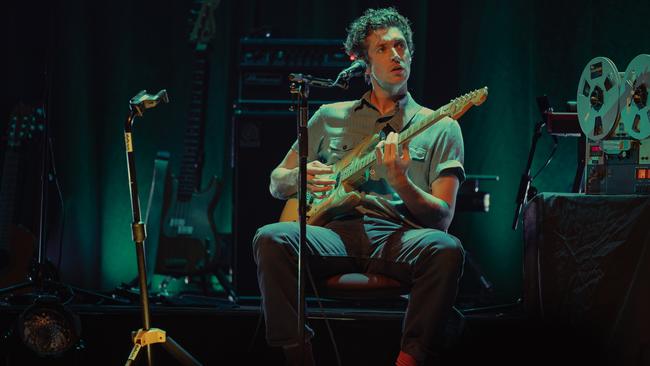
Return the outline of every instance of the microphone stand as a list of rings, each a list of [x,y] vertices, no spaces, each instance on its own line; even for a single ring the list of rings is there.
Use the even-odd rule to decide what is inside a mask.
[[[167,92],[163,89],[155,95],[147,94],[144,89],[129,101],[130,110],[124,126],[124,132],[131,203],[133,220],[132,225],[132,237],[136,246],[138,274],[143,322],[143,327],[133,334],[133,341],[134,345],[125,364],[127,366],[131,365],[135,362],[142,347],[146,347],[147,363],[150,366],[154,363],[151,345],[159,343],[182,365],[201,365],[197,360],[170,337],[166,335],[164,330],[150,327],[150,316],[144,243],[146,236],[145,224],[141,221],[141,216],[136,174],[132,133],[133,123],[136,116],[142,117],[145,109],[153,108],[160,102],[169,103]]]
[[[522,174],[516,199],[516,206],[515,213],[512,225],[512,230],[517,230],[519,221],[523,208],[527,202],[532,180],[531,173],[532,164],[536,148],[537,143],[542,133],[542,128],[546,125],[545,121],[539,121],[536,125],[534,134],[532,140],[531,148],[529,152],[527,164],[524,173]],[[535,190],[534,186],[532,189]]]
[[[290,92],[294,100],[294,105],[289,109],[297,112],[297,124],[299,167],[299,176],[298,193],[299,204],[298,208],[299,224],[299,242],[297,275],[298,281],[298,321],[300,345],[299,357],[304,365],[305,355],[305,294],[305,277],[303,268],[308,269],[308,265],[303,254],[306,250],[306,224],[307,202],[307,180],[308,130],[307,125],[309,117],[308,102],[310,86],[324,88],[328,88],[339,87],[344,89],[348,89],[348,80],[339,78],[335,81],[329,79],[317,78],[310,75],[296,74],[289,74],[290,86]]]

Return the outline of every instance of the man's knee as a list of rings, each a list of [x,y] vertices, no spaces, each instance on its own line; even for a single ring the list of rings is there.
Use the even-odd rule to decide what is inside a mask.
[[[459,239],[449,234],[442,232],[436,231],[427,235],[423,241],[428,249],[424,251],[426,257],[435,257],[440,263],[440,264],[450,269],[462,270],[464,259],[464,251]]]
[[[293,223],[280,222],[266,225],[258,229],[254,237],[252,242],[255,259],[258,264],[265,259],[275,258],[280,254],[285,254],[284,251],[286,251],[290,245],[295,229]]]

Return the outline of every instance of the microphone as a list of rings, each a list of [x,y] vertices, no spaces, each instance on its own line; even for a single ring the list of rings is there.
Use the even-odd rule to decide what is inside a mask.
[[[361,59],[356,59],[350,66],[339,73],[336,80],[348,80],[353,77],[360,76],[364,74],[367,67],[366,62]]]
[[[165,89],[163,89],[156,94],[147,94],[146,90],[141,91],[134,97],[129,101],[131,108],[135,112],[137,116],[141,117],[145,109],[153,108],[159,104],[160,102],[169,103],[169,98],[167,93]]]

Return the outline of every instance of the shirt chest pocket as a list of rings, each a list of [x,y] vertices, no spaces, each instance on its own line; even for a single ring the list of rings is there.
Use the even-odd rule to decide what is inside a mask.
[[[426,180],[429,174],[429,164],[427,159],[428,149],[419,145],[413,144],[409,146],[409,152],[411,160],[408,172],[409,176],[414,183],[423,190],[429,192]]]
[[[426,160],[427,150],[428,149],[418,146],[409,146],[409,151],[410,157],[412,161],[420,162],[424,162]]]
[[[344,136],[334,137],[330,138],[327,149],[326,163],[331,164],[336,162],[343,157],[353,149],[356,143],[354,139]]]

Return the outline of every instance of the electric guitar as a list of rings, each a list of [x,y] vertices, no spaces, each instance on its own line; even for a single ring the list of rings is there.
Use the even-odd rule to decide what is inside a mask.
[[[307,224],[321,226],[327,223],[340,214],[348,212],[360,203],[362,199],[362,193],[356,192],[357,188],[368,180],[369,171],[376,162],[374,147],[381,141],[378,133],[365,139],[339,161],[332,166],[333,173],[325,176],[335,180],[336,184],[327,196],[321,199],[312,196],[307,202],[308,206],[306,216]],[[431,116],[415,122],[399,133],[398,143],[403,143],[411,139],[441,119],[447,117],[458,119],[472,107],[480,105],[487,99],[488,89],[484,87],[473,91],[451,101],[433,112]],[[298,221],[298,201],[295,197],[287,201],[281,214],[280,221]]]
[[[215,32],[214,12],[220,1],[203,1],[190,35],[190,40],[194,46],[195,57],[192,78],[192,85],[189,115],[186,124],[183,156],[179,176],[171,176],[166,180],[163,204],[163,212],[156,264],[156,273],[179,276],[203,274],[213,269],[214,261],[220,259],[222,247],[218,241],[216,225],[214,221],[214,211],[222,191],[222,183],[217,177],[213,177],[206,189],[201,189],[201,173],[203,161],[203,138],[205,127],[205,102],[207,94],[208,64],[208,45]]]
[[[20,104],[15,107],[11,115],[6,135],[6,145],[2,173],[2,179],[0,187],[0,288],[15,284],[27,278],[34,252],[36,240],[32,233],[23,227],[15,224],[14,219],[16,198],[19,192],[20,181],[23,176],[21,169],[25,154],[25,149],[29,148],[28,142],[42,131],[43,125],[43,109]]]

